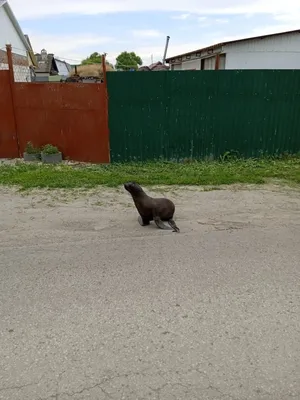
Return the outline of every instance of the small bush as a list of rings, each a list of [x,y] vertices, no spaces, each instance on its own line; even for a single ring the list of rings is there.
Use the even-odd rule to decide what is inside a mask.
[[[28,154],[37,154],[41,153],[41,149],[38,147],[34,147],[32,143],[32,142],[28,141],[25,148],[25,152]]]
[[[59,152],[58,148],[57,147],[50,144],[48,144],[43,147],[42,153],[50,155],[53,154],[58,154]]]

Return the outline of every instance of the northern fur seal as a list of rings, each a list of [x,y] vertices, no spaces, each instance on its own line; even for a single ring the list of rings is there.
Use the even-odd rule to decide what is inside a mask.
[[[139,214],[138,221],[142,227],[150,224],[150,221],[154,221],[158,228],[163,229],[168,229],[162,221],[166,221],[170,225],[174,232],[181,232],[173,219],[173,216],[175,211],[175,207],[174,203],[170,200],[165,198],[153,198],[148,196],[143,190],[140,185],[134,182],[129,182],[124,184],[124,188],[130,193],[132,197]]]

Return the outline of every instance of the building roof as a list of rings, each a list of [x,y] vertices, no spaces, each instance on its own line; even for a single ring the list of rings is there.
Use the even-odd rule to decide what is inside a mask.
[[[35,54],[35,55],[37,62],[38,68],[34,71],[37,73],[48,73],[54,75],[58,74],[58,68],[55,61],[54,54],[49,53],[48,55],[46,51],[46,50],[43,49],[39,55],[39,53]]]
[[[55,62],[57,66],[59,75],[68,75],[72,72],[72,68],[71,65],[64,60],[61,60],[57,58],[54,58]]]
[[[28,53],[31,59],[32,63],[36,66],[36,60],[34,56],[32,48],[30,43],[27,39],[24,34],[12,10],[7,0],[0,0],[0,7],[4,8],[12,24],[16,30]]]
[[[143,66],[139,68],[138,71],[150,71],[150,68],[147,66]]]
[[[300,33],[300,30],[291,30],[293,31],[288,31],[271,34],[264,35],[251,37],[240,39],[222,42],[209,46],[189,52],[181,54],[166,58],[166,62],[169,63],[170,60],[176,58],[191,55],[195,53],[199,53],[203,51],[206,51],[213,50],[216,48],[222,47],[222,46],[235,43],[238,43],[251,40],[264,39],[270,37],[274,37],[282,35],[290,34],[295,33]]]
[[[28,43],[31,50],[32,52],[33,50],[31,43],[31,42],[28,35],[26,34],[24,34],[24,36],[27,42]]]
[[[163,65],[163,63],[159,61],[160,62],[156,62],[148,66],[143,66],[139,68],[139,71],[156,71],[169,70],[169,67],[165,65]]]
[[[149,69],[152,71],[158,71],[165,70],[169,70],[169,67],[165,65],[161,62],[160,61],[155,63],[154,63],[149,66]]]
[[[43,49],[41,53],[42,54],[35,54],[35,56],[37,60],[38,68],[34,71],[37,73],[48,73],[51,75],[67,75],[71,73],[72,69],[71,65],[66,62],[66,61],[58,59],[54,57],[54,54],[49,53],[47,54],[46,50]],[[44,55],[43,57],[43,53],[44,51]]]

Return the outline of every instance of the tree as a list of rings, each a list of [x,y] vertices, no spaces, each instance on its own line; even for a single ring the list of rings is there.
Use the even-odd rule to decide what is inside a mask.
[[[123,70],[127,71],[132,69],[137,70],[139,66],[143,65],[142,59],[133,52],[131,52],[123,51],[116,59],[117,63],[116,64],[116,69],[119,70]]]
[[[102,55],[97,52],[94,52],[88,57],[82,61],[81,65],[101,64],[102,62]],[[106,64],[110,66],[111,67],[113,67],[112,63],[111,65],[106,59]]]
[[[83,65],[96,64],[100,64],[102,61],[102,56],[97,52],[95,52],[90,55],[90,56],[83,60],[81,64]]]

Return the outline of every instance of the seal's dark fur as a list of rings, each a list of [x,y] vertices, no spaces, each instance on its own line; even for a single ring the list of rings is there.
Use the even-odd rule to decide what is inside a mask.
[[[129,182],[124,184],[124,188],[130,193],[132,197],[136,207],[139,213],[140,217],[139,221],[141,225],[149,225],[150,221],[154,220],[157,226],[161,229],[166,229],[166,226],[161,222],[164,221],[168,222],[175,232],[179,232],[179,229],[174,222],[173,218],[175,211],[175,207],[174,203],[170,200],[165,198],[153,198],[147,195],[141,187],[141,186],[134,182]]]

